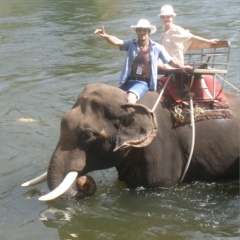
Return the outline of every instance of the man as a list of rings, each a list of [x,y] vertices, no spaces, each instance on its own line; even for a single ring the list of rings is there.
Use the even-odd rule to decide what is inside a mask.
[[[157,85],[158,63],[158,59],[160,58],[163,64],[159,67],[163,70],[178,68],[184,70],[189,68],[175,63],[172,58],[168,53],[163,46],[151,40],[149,36],[156,32],[156,27],[152,25],[151,26],[149,21],[145,19],[141,19],[136,25],[132,25],[131,28],[132,30],[136,31],[137,39],[126,40],[122,40],[116,37],[105,33],[104,25],[101,29],[95,30],[95,34],[98,34],[104,38],[108,42],[116,46],[120,47],[120,50],[127,51],[127,54],[120,78],[120,88],[128,92],[127,97],[129,103],[135,103],[144,96],[145,93],[149,90],[156,91]]]

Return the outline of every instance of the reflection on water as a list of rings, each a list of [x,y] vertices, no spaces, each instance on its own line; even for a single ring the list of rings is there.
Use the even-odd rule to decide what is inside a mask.
[[[94,196],[77,202],[67,202],[55,201],[51,203],[40,203],[38,197],[48,192],[47,183],[27,189],[21,189],[19,184],[39,175],[45,171],[59,135],[60,118],[75,102],[77,95],[88,82],[101,82],[116,85],[125,55],[93,34],[94,29],[104,24],[107,32],[123,38],[133,38],[134,34],[129,27],[143,17],[148,18],[158,28],[158,32],[151,37],[157,42],[162,25],[157,16],[162,2],[151,4],[147,1],[89,0],[41,0],[25,0],[17,1],[1,0],[0,17],[0,50],[1,58],[0,81],[0,145],[1,161],[0,176],[1,180],[0,203],[0,239],[7,239],[70,239],[221,239],[237,239],[239,235],[239,205],[238,182],[218,183],[196,183],[189,185],[182,185],[170,190],[150,190],[140,189],[131,191],[118,181],[115,169],[90,173],[96,181],[98,189]],[[235,1],[195,1],[189,0],[173,3],[177,13],[176,22],[194,33],[209,38],[229,39],[232,43],[228,80],[240,89],[239,72],[239,17]]]
[[[232,216],[238,217],[232,208],[237,207],[238,195],[238,183],[217,184],[215,183],[210,184],[196,183],[192,185],[182,185],[172,190],[158,191],[160,190],[149,190],[139,189],[133,192],[116,185],[109,187],[92,198],[87,199],[77,203],[66,203],[66,205],[58,203],[49,206],[40,213],[40,219],[47,228],[57,228],[60,236],[64,239],[75,236],[81,239],[96,239],[100,236],[104,239],[120,239],[132,237],[139,239],[157,239],[158,236],[167,236],[167,239],[176,239],[176,237],[181,239],[191,239],[195,237],[211,239],[215,238],[216,231],[222,232],[222,237],[238,236],[238,222],[232,219]],[[234,226],[234,235],[225,224],[227,222]],[[227,209],[228,214],[222,210]],[[230,211],[231,217],[228,216]]]

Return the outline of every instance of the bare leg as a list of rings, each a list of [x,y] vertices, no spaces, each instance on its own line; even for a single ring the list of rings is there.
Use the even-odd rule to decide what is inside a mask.
[[[133,103],[134,105],[137,101],[138,100],[136,95],[134,93],[130,92],[129,91],[127,97],[128,103]]]

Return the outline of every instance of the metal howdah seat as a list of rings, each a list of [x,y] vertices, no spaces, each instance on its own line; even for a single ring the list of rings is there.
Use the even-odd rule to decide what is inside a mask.
[[[189,65],[193,67],[193,69],[188,75],[188,77],[179,70],[172,70],[162,71],[158,74],[172,75],[171,81],[169,81],[167,89],[171,89],[173,93],[178,95],[181,100],[187,100],[190,93],[194,101],[207,101],[220,100],[224,98],[223,87],[225,82],[228,69],[230,49],[230,41],[220,41],[215,44],[203,43],[205,44],[191,44],[184,56],[185,65]],[[164,82],[167,80],[163,77],[158,80],[160,82]]]
[[[228,41],[219,41],[218,43],[214,44],[205,43],[201,44],[191,44],[184,56],[185,60],[185,64],[191,65],[193,68],[193,72],[191,78],[191,82],[189,87],[193,92],[196,87],[194,83],[195,79],[199,78],[195,77],[200,75],[203,81],[201,87],[208,91],[208,98],[211,100],[216,100],[221,93],[223,89],[224,84],[226,80],[226,76],[228,71],[230,48],[231,43]],[[206,99],[206,96],[203,97]]]

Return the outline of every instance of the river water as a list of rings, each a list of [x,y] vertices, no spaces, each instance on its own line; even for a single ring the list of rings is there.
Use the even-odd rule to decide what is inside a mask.
[[[133,38],[134,34],[129,27],[141,18],[148,18],[158,29],[157,33],[151,36],[153,40],[158,40],[162,25],[157,15],[162,5],[162,1],[133,0],[1,0],[0,15],[0,133],[0,159],[1,163],[0,174],[0,239],[22,239],[26,240],[39,239],[79,239],[83,240],[100,239],[118,240],[127,239],[239,239],[240,234],[239,225],[240,220],[239,209],[239,181],[212,183],[202,183],[182,184],[173,189],[165,191],[139,189],[132,191],[117,181],[117,174],[115,168],[91,173],[96,181],[98,189],[95,195],[78,202],[55,201],[51,203],[38,202],[38,197],[49,191],[46,183],[26,189],[19,187],[23,182],[37,176],[45,171],[52,153],[58,140],[60,120],[64,112],[70,110],[80,92],[86,84],[93,82],[102,82],[116,86],[125,55],[99,37],[93,34],[94,30],[104,24],[106,31],[123,39]],[[226,39],[232,42],[228,81],[240,88],[239,64],[240,48],[239,28],[240,24],[239,14],[240,2],[235,0],[195,1],[171,1],[177,13],[176,23],[190,29],[192,33],[208,38]],[[33,119],[32,122],[24,122],[24,119]],[[234,91],[229,85],[225,90]]]

